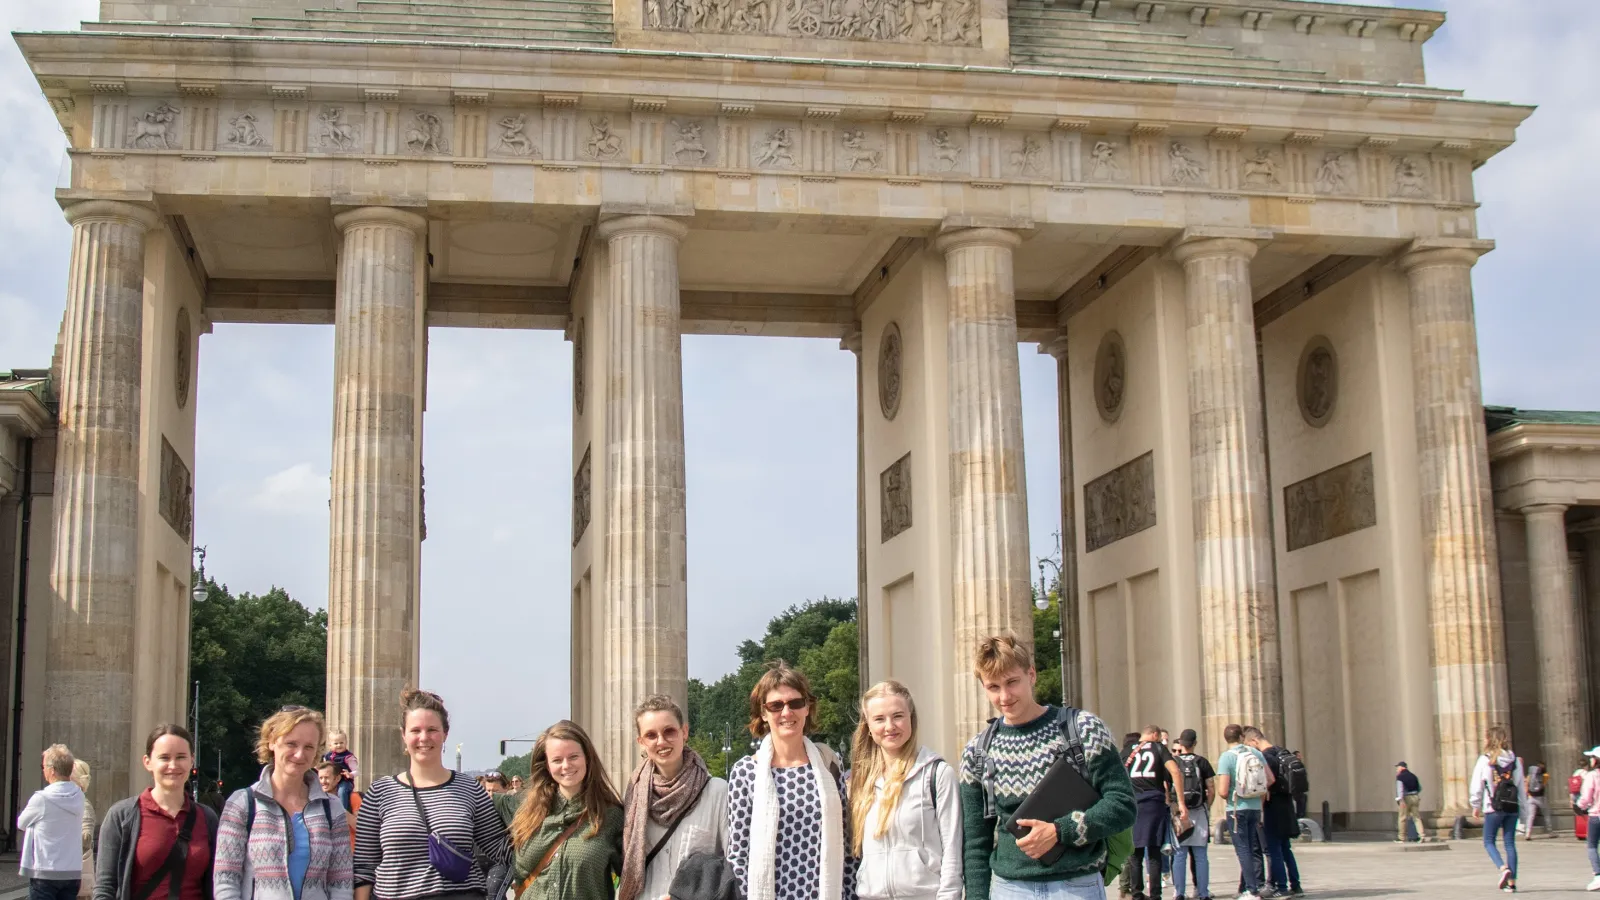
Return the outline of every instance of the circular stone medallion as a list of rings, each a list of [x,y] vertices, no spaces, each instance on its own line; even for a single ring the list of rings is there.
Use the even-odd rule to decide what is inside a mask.
[[[885,327],[880,343],[878,374],[878,382],[881,411],[886,420],[893,420],[897,414],[900,403],[902,382],[902,342],[901,333],[897,323],[891,322]]]
[[[180,409],[185,408],[190,394],[192,375],[192,327],[190,317],[185,307],[180,307],[177,314],[174,341],[174,382],[176,403]]]
[[[1301,355],[1296,379],[1298,400],[1302,415],[1307,424],[1319,428],[1327,424],[1336,406],[1338,389],[1338,372],[1337,359],[1330,341],[1326,337],[1318,336],[1308,341]]]
[[[1127,372],[1126,351],[1123,340],[1117,330],[1107,331],[1103,337],[1096,355],[1093,383],[1097,408],[1103,420],[1110,424],[1116,422],[1120,416],[1124,405]]]
[[[585,319],[579,318],[575,326],[573,339],[574,347],[574,370],[573,379],[574,401],[576,413],[581,416],[584,412],[585,392]]]

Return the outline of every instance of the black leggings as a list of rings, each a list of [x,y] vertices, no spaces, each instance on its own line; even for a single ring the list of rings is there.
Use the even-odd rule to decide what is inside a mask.
[[[1163,856],[1160,847],[1145,848],[1135,847],[1125,865],[1130,874],[1131,886],[1135,896],[1145,895],[1151,898],[1160,898],[1162,894],[1162,866]],[[1149,882],[1149,891],[1145,890],[1146,877]]]

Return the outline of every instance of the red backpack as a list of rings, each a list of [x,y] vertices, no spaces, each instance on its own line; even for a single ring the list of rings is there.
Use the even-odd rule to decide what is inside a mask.
[[[1575,773],[1569,777],[1568,784],[1569,794],[1573,796],[1579,795],[1582,789],[1583,775],[1580,773]]]

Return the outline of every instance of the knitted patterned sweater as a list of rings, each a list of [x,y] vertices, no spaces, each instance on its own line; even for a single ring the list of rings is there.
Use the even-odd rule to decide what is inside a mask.
[[[1077,725],[1088,765],[1090,782],[1102,797],[1091,809],[1073,813],[1055,822],[1058,838],[1068,849],[1054,865],[1046,866],[1024,854],[1017,846],[1016,838],[999,825],[1008,818],[1042,779],[1059,751],[1064,750],[1061,732],[1056,723],[1057,710],[1052,705],[1033,721],[1015,726],[1001,723],[988,752],[996,767],[996,820],[985,820],[981,762],[978,757],[982,733],[969,742],[961,755],[960,784],[964,838],[964,876],[967,900],[988,900],[992,875],[1010,880],[1034,882],[1063,880],[1099,871],[1105,861],[1108,839],[1134,825],[1135,809],[1132,787],[1114,741],[1102,721],[1090,713],[1079,712]]]
[[[288,869],[289,835],[283,808],[274,800],[270,764],[254,786],[238,790],[227,800],[219,822],[214,859],[214,892],[216,900],[295,900]],[[353,888],[351,851],[344,806],[324,792],[311,773],[307,773],[308,799],[303,814],[310,841],[310,859],[299,900],[350,900]],[[253,792],[257,801],[253,824],[249,820],[249,794]]]

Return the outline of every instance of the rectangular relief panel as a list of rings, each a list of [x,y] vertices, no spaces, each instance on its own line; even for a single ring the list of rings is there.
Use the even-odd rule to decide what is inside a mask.
[[[1290,552],[1375,525],[1377,521],[1372,454],[1362,456],[1284,488],[1287,547]]]
[[[912,481],[911,454],[908,452],[880,474],[881,502],[881,542],[886,542],[912,527]]]
[[[190,469],[164,436],[162,442],[159,493],[159,510],[163,519],[187,542],[192,537],[193,488]]]
[[[586,448],[574,476],[573,497],[573,546],[576,547],[586,531],[591,519],[591,457],[590,448]]]
[[[1154,488],[1153,450],[1096,478],[1084,485],[1084,502],[1087,551],[1091,552],[1156,525],[1156,510]]]

